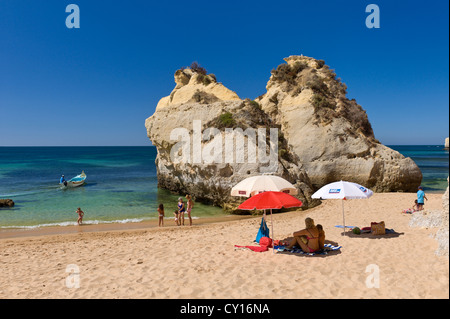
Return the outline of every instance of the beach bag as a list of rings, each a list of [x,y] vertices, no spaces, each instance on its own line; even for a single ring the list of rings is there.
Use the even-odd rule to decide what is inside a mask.
[[[379,222],[381,223],[372,222],[371,225],[371,230],[372,234],[377,235],[384,235],[386,233],[385,230],[385,225],[384,221]]]
[[[268,228],[264,218],[264,216],[261,221],[261,224],[255,240],[258,243],[260,243],[260,239],[263,237],[270,237],[269,234],[269,228]]]
[[[261,238],[260,239],[260,243],[259,241],[260,246],[272,247],[272,239],[268,237],[263,237]]]

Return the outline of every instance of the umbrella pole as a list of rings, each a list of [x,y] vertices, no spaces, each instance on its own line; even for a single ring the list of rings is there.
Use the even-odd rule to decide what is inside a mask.
[[[274,248],[274,239],[273,224],[272,209],[270,211],[271,215],[271,219],[272,235],[272,245],[273,247],[272,246],[273,250],[272,248],[273,255],[275,253]]]
[[[342,207],[343,219],[344,233],[344,237],[345,235],[346,228],[345,225],[345,221],[344,206],[344,201],[342,198],[341,202],[342,200]]]

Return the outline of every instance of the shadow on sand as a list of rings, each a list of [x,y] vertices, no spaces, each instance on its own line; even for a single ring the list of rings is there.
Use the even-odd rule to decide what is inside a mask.
[[[350,230],[351,231],[342,232],[341,235],[344,236],[351,238],[360,238],[377,239],[396,238],[397,238],[405,233],[400,233],[393,231],[395,230],[389,229],[391,230],[386,229],[386,234],[382,235],[375,235],[371,233],[367,233],[355,234]]]
[[[300,253],[296,253],[285,251],[280,251],[276,253],[278,254],[283,254],[295,256],[300,257],[314,257],[323,258],[337,255],[341,254],[341,250],[331,250],[325,249],[326,253],[317,253],[313,255],[304,254]],[[338,246],[340,245],[336,242],[328,240],[325,240],[325,244],[329,244],[334,246]],[[293,237],[289,237],[283,240],[284,241],[290,241],[294,238]]]

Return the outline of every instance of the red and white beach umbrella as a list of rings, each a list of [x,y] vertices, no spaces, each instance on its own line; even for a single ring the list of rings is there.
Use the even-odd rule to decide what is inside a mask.
[[[272,191],[283,192],[287,193],[291,195],[296,195],[298,192],[297,188],[292,184],[286,180],[278,176],[274,175],[260,175],[250,177],[243,180],[234,186],[231,191],[231,196],[236,196],[249,197],[263,192]]]

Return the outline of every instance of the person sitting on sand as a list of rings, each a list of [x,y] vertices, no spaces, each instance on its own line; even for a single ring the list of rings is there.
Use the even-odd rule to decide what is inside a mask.
[[[325,238],[325,234],[323,230],[321,231],[314,225],[314,220],[308,217],[305,220],[306,229],[301,230],[293,233],[293,238],[288,246],[286,246],[286,249],[292,249],[295,245],[300,246],[303,251],[311,253],[322,249],[320,243],[324,244]]]
[[[413,212],[418,211],[419,211],[419,207],[417,199],[416,199],[412,208]]]
[[[324,249],[325,239],[325,233],[321,224],[317,224],[317,226],[316,226],[319,231],[319,249],[322,250]]]
[[[164,207],[162,203],[160,204],[159,205],[159,206],[157,210],[158,211],[159,219],[159,227],[164,226]]]
[[[419,211],[419,207],[417,199],[414,202],[414,204],[412,208],[409,208],[402,211],[402,213],[407,214],[411,214],[415,212]]]
[[[82,224],[82,220],[84,215],[84,212],[80,209],[82,208],[78,207],[76,213],[78,214],[78,218],[77,222],[79,226],[80,225]]]
[[[186,211],[188,215],[190,226],[192,226],[192,224],[191,211],[194,205],[194,203],[190,195],[186,195],[187,202],[187,206]]]
[[[180,222],[181,224],[181,221],[184,226],[184,221],[185,205],[182,197],[179,197],[178,202],[178,212],[179,216],[178,217],[180,221]]]

